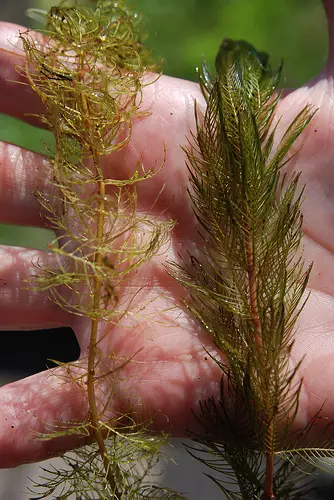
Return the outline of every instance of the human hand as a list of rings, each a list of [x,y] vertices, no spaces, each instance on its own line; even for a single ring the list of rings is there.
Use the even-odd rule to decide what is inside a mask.
[[[178,222],[173,234],[173,240],[167,255],[156,257],[140,270],[137,287],[141,287],[145,274],[145,304],[158,295],[152,306],[161,317],[153,322],[147,321],[147,310],[137,317],[135,325],[126,325],[126,318],[114,328],[109,344],[110,352],[115,351],[121,357],[129,358],[137,352],[134,362],[124,367],[131,386],[123,381],[116,386],[109,408],[111,412],[134,405],[142,408],[141,419],[154,415],[156,428],[170,431],[175,435],[181,435],[192,426],[191,410],[197,410],[199,400],[219,395],[220,370],[205,353],[203,346],[215,354],[219,355],[209,339],[182,310],[176,310],[182,292],[178,284],[168,276],[164,267],[164,260],[176,258],[179,248],[191,247],[197,238],[196,225],[186,191],[188,176],[181,145],[194,127],[193,100],[204,103],[196,84],[162,76],[155,84],[144,89],[144,102],[152,114],[134,124],[131,142],[128,147],[104,161],[106,176],[127,175],[143,153],[146,169],[153,167],[162,159],[165,144],[167,152],[165,165],[158,175],[138,186],[138,207],[149,208],[164,184],[164,189],[155,205],[155,212],[164,212]],[[277,114],[283,116],[278,129],[278,135],[307,102],[319,110],[301,138],[303,146],[287,168],[303,172],[301,182],[307,183],[304,205],[305,259],[315,262],[309,284],[311,295],[299,320],[292,357],[296,363],[306,353],[305,359],[298,373],[304,380],[295,427],[301,427],[315,414],[326,398],[324,414],[334,419],[334,399],[331,369],[334,359],[334,318],[332,312],[334,289],[331,265],[333,259],[334,241],[330,231],[333,208],[330,191],[334,168],[331,164],[334,141],[328,135],[331,123],[330,104],[334,99],[332,80],[334,67],[330,57],[326,70],[309,85],[288,94],[280,101]],[[34,431],[43,432],[46,424],[84,420],[87,414],[86,387],[66,380],[66,367],[49,372],[44,372],[6,386],[0,390],[0,445],[1,449],[0,466],[7,467],[31,460],[37,461],[75,445],[77,441],[66,438],[49,441],[37,441]],[[24,279],[32,274],[36,263],[52,265],[52,256],[40,251],[2,247],[0,295],[1,329],[47,328],[51,326],[70,325],[78,337],[82,358],[88,350],[89,322],[72,317],[54,305],[45,294],[24,289]],[[47,193],[50,170],[47,160],[39,155],[3,143],[0,147],[1,167],[0,200],[2,205],[1,222],[40,226],[44,224],[35,194],[37,188]],[[21,53],[17,47],[18,26],[1,24],[1,31],[0,74],[3,91],[0,97],[0,111],[25,119],[27,113],[41,111],[41,105],[29,89],[11,82],[19,78],[12,65],[22,64]],[[334,20],[332,1],[326,3],[331,27]]]

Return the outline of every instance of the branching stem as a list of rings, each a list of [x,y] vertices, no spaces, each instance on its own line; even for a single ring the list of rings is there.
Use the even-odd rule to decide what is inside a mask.
[[[258,361],[266,372],[268,367],[264,365],[263,347],[261,331],[261,324],[259,314],[258,296],[257,273],[254,246],[250,229],[246,234],[245,242],[246,250],[246,262],[250,300],[251,320],[254,333],[255,341],[258,351]],[[266,470],[264,490],[264,500],[275,500],[275,496],[273,490],[274,468],[274,455],[273,446],[275,427],[273,420],[266,424],[265,434],[266,454]],[[266,401],[266,396],[265,396],[267,389],[264,385],[262,389]]]
[[[297,252],[302,238],[300,204],[297,186],[298,174],[280,186],[280,169],[291,156],[288,151],[312,118],[308,105],[293,120],[279,141],[275,140],[274,113],[280,97],[275,97],[281,70],[272,71],[267,54],[259,52],[247,42],[225,39],[216,56],[216,76],[211,76],[204,62],[200,74],[200,84],[207,106],[202,118],[197,119],[197,133],[191,135],[195,143],[185,147],[190,173],[190,194],[195,216],[205,234],[202,251],[187,252],[183,263],[175,266],[177,279],[188,289],[189,297],[185,301],[193,315],[206,327],[217,347],[224,352],[226,361],[216,360],[227,383],[222,385],[219,404],[209,397],[201,406],[200,421],[204,431],[198,440],[215,457],[201,460],[216,471],[217,455],[226,465],[225,478],[215,480],[228,498],[276,500],[288,498],[310,498],[299,491],[309,491],[288,476],[296,471],[285,460],[276,469],[275,461],[281,442],[290,438],[292,423],[297,413],[300,386],[293,380],[298,368],[290,369],[290,355],[294,340],[294,326],[304,304],[303,297],[309,274]],[[218,428],[220,447],[206,436],[216,436]],[[239,492],[235,493],[232,477],[239,486]],[[286,417],[287,425],[281,426]]]
[[[273,447],[274,435],[275,423],[273,420],[269,425],[266,430],[266,434],[265,439],[267,449],[266,454],[266,472],[264,490],[264,500],[275,500],[275,496],[273,491],[274,469],[274,456]]]
[[[166,440],[166,435],[145,437],[151,422],[137,424],[136,420],[120,415],[109,417],[115,392],[115,372],[120,373],[143,347],[128,357],[120,358],[110,345],[113,328],[128,311],[129,303],[117,306],[119,297],[115,290],[115,283],[124,291],[127,276],[153,257],[169,241],[172,222],[165,220],[152,220],[149,215],[138,213],[136,183],[147,180],[156,174],[152,170],[146,171],[136,164],[134,174],[127,180],[112,179],[103,169],[105,160],[125,146],[130,137],[132,118],[146,115],[140,108],[144,74],[147,70],[149,62],[141,40],[138,14],[131,11],[122,1],[98,0],[94,2],[64,0],[46,14],[46,28],[43,40],[28,31],[20,35],[28,62],[19,70],[46,107],[41,120],[55,135],[55,149],[52,162],[51,193],[37,192],[48,223],[56,232],[56,237],[48,247],[57,255],[57,267],[42,269],[36,279],[36,289],[50,292],[50,299],[63,309],[88,321],[89,347],[85,359],[84,373],[77,377],[68,366],[69,384],[84,382],[88,409],[86,422],[72,425],[66,432],[90,435],[92,441],[64,460],[69,467],[57,471],[52,465],[52,472],[36,486],[47,489],[37,498],[52,497],[62,491],[61,498],[75,497],[124,499],[155,498],[180,498],[168,489],[147,482],[146,477],[159,459],[159,448]],[[132,313],[142,312],[146,307],[145,298],[143,303],[133,306]],[[64,434],[63,429],[47,435],[50,440]],[[135,292],[130,296],[130,303],[136,296]]]
[[[88,357],[88,366],[87,383],[88,401],[90,412],[90,416],[91,428],[96,440],[103,463],[108,481],[112,491],[115,491],[116,485],[114,476],[108,456],[103,435],[100,427],[99,414],[96,402],[95,385],[95,373],[97,350],[98,318],[94,317],[91,320],[90,343]],[[105,185],[98,155],[94,146],[92,125],[89,118],[90,112],[86,97],[82,92],[81,94],[81,100],[84,113],[87,118],[87,132],[89,136],[90,152],[93,159],[94,168],[97,177],[98,199],[98,209],[96,219],[96,236],[97,246],[101,244],[104,232],[105,206]],[[94,283],[93,308],[94,312],[100,308],[101,293],[101,279],[98,275],[94,275],[93,279]],[[94,258],[95,264],[100,268],[103,262],[103,256],[100,251],[96,251]],[[83,54],[80,54],[79,61],[80,70],[78,72],[79,75],[83,75]]]
[[[262,348],[261,323],[260,323],[258,302],[257,291],[257,283],[256,270],[254,250],[254,246],[250,232],[251,231],[247,231],[245,239],[246,253],[246,264],[247,270],[250,301],[251,318],[254,334],[256,344],[259,349],[259,358],[261,359],[262,355],[260,351]]]
[[[91,323],[90,341],[88,359],[88,369],[87,382],[88,400],[90,411],[90,415],[91,427],[95,437],[111,489],[115,490],[115,481],[105,446],[105,442],[100,428],[98,411],[96,403],[95,386],[95,371],[97,348],[98,318],[92,318]],[[97,241],[101,241],[103,236],[104,218],[104,207],[105,185],[104,181],[99,179],[98,183],[99,205],[99,210],[97,216]],[[94,310],[98,308],[100,304],[101,292],[101,281],[99,277],[94,275],[94,289],[93,306]],[[99,267],[102,263],[102,254],[98,250],[95,255],[95,262]]]

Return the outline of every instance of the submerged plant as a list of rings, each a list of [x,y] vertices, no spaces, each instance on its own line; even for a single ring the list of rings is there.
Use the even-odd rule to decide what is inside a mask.
[[[302,359],[293,365],[290,358],[296,321],[307,298],[305,291],[311,268],[306,268],[299,252],[302,235],[302,218],[300,210],[304,190],[298,186],[298,173],[289,178],[281,174],[281,169],[291,157],[291,147],[312,118],[312,111],[307,105],[294,119],[278,142],[273,121],[280,94],[276,91],[281,72],[271,70],[266,54],[257,52],[249,43],[226,40],[222,43],[216,59],[216,77],[211,76],[204,64],[199,74],[200,84],[207,106],[203,116],[196,107],[197,130],[186,149],[190,179],[189,192],[202,243],[196,250],[182,256],[181,264],[173,264],[173,273],[189,293],[184,302],[189,311],[203,327],[223,353],[223,360],[215,359],[222,372],[220,401],[209,399],[201,403],[201,413],[195,415],[203,430],[195,439],[209,455],[201,455],[196,446],[189,451],[216,472],[211,476],[228,499],[278,499],[309,498],[311,489],[308,481],[298,481],[301,472],[309,473],[314,466],[332,456],[329,439],[319,437],[319,447],[308,448],[307,437],[319,414],[299,433],[293,433],[291,429],[297,413],[302,382],[297,375]]]
[[[88,396],[88,411],[86,421],[77,425],[73,424],[44,423],[54,430],[39,438],[50,439],[68,435],[89,438],[90,444],[65,457],[64,468],[50,469],[35,487],[39,498],[51,497],[64,499],[74,495],[78,498],[134,499],[145,498],[179,498],[174,493],[154,485],[150,476],[152,468],[159,458],[159,448],[167,437],[146,435],[146,425],[137,425],[132,416],[137,408],[132,408],[127,412],[109,408],[115,385],[121,380],[124,367],[135,362],[136,354],[130,359],[119,358],[110,347],[113,328],[129,315],[129,322],[136,313],[136,297],[140,290],[128,295],[123,292],[140,266],[151,259],[168,240],[172,224],[163,218],[153,219],[137,211],[136,185],[155,175],[154,171],[146,171],[140,160],[129,178],[111,177],[103,161],[105,155],[111,155],[123,148],[131,138],[131,122],[138,115],[143,117],[145,112],[139,112],[146,60],[137,25],[138,19],[122,3],[99,0],[94,7],[73,2],[63,2],[60,7],[53,7],[47,15],[45,36],[33,36],[29,31],[21,36],[27,60],[25,67],[20,69],[45,106],[42,122],[54,133],[55,143],[52,164],[52,194],[38,193],[44,215],[58,237],[49,245],[57,260],[57,267],[41,270],[33,284],[40,290],[49,290],[50,298],[67,311],[84,319],[89,329],[89,344],[80,361],[66,366],[69,379],[86,388]]]

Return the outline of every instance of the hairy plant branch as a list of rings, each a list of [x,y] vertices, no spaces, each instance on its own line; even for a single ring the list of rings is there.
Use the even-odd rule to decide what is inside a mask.
[[[145,436],[145,426],[136,424],[130,414],[112,416],[107,408],[113,397],[115,382],[125,366],[134,359],[118,359],[117,352],[106,350],[106,344],[114,329],[128,313],[128,300],[123,307],[121,292],[138,267],[152,258],[168,240],[172,223],[162,220],[155,220],[137,211],[136,185],[155,175],[153,171],[145,171],[139,161],[130,179],[114,179],[105,175],[107,157],[126,146],[130,138],[133,118],[146,114],[140,111],[143,75],[147,68],[146,55],[140,40],[137,17],[121,3],[98,0],[95,7],[74,2],[63,2],[60,7],[53,7],[47,15],[45,36],[34,37],[29,32],[20,34],[28,62],[21,70],[46,107],[42,121],[55,133],[55,148],[52,164],[52,194],[39,193],[43,213],[57,236],[50,248],[58,258],[58,269],[42,269],[35,285],[42,290],[49,290],[51,299],[66,310],[87,319],[90,324],[88,355],[79,366],[67,367],[73,382],[86,387],[89,411],[85,425],[61,427],[43,439],[74,433],[93,437],[93,444],[65,457],[65,470],[51,470],[46,480],[36,485],[39,497],[67,498],[74,493],[79,498],[137,499],[142,498],[180,498],[177,494],[154,484],[148,475],[159,458],[159,447],[166,440],[165,436]],[[117,428],[123,420],[122,432]]]

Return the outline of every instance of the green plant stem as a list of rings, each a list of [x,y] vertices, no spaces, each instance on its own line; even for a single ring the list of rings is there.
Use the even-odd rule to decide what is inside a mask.
[[[130,357],[120,358],[107,341],[113,334],[113,328],[128,312],[126,306],[119,310],[116,286],[125,284],[126,277],[156,254],[170,238],[171,221],[153,220],[137,211],[136,182],[145,181],[155,175],[154,169],[145,171],[138,162],[132,177],[120,180],[111,178],[103,168],[105,159],[125,146],[130,136],[132,118],[148,114],[139,109],[143,85],[143,76],[148,68],[148,61],[138,28],[138,15],[127,8],[123,1],[98,0],[94,2],[63,0],[59,7],[52,7],[46,15],[46,29],[43,43],[28,32],[21,35],[27,59],[26,66],[18,69],[45,105],[42,121],[55,133],[51,194],[37,191],[41,206],[51,227],[56,231],[56,237],[49,246],[59,259],[57,268],[43,268],[33,284],[39,290],[50,290],[50,299],[65,310],[88,320],[89,343],[82,374],[77,378],[68,366],[67,371],[72,383],[82,384],[87,401],[86,421],[45,435],[45,440],[76,433],[90,437],[90,443],[78,449],[74,455],[64,455],[65,469],[51,466],[49,475],[41,477],[33,487],[39,492],[37,498],[58,498],[60,490],[62,498],[99,498],[121,500],[148,498],[181,498],[178,494],[152,482],[153,468],[160,458],[159,448],[166,440],[166,435],[145,435],[152,421],[138,423],[127,415],[111,415],[110,400],[115,392],[115,372],[121,372],[143,347],[139,349]],[[62,292],[67,286],[72,292],[70,299]],[[147,304],[138,305],[141,312]]]
[[[100,454],[111,489],[114,492],[116,488],[115,480],[108,456],[103,435],[100,428],[99,415],[96,403],[95,384],[95,370],[97,349],[98,319],[93,317],[91,321],[90,341],[88,357],[88,366],[87,383],[88,401],[90,412],[90,416],[91,428],[97,442]],[[95,170],[98,178],[97,182],[98,194],[98,211],[96,221],[96,237],[98,246],[102,241],[104,232],[105,194],[105,183],[103,177],[98,155],[92,141],[93,135],[91,123],[89,119],[89,109],[86,96],[81,92],[81,100],[84,112],[87,119],[87,129],[90,136],[90,152],[92,156]],[[101,280],[99,276],[94,275],[93,279],[94,283],[93,310],[98,310],[100,306],[101,294]],[[95,252],[94,260],[97,266],[101,267],[103,259],[102,252]],[[83,54],[80,54],[79,61],[79,75],[83,75]]]
[[[98,326],[98,318],[92,318],[91,323],[90,341],[88,359],[88,364],[87,387],[90,412],[91,427],[98,445],[100,454],[105,468],[109,484],[113,490],[115,487],[115,482],[106,450],[103,436],[99,427],[99,417],[96,403],[95,388],[95,369]],[[99,200],[99,212],[97,216],[97,240],[100,241],[103,235],[103,228],[104,218],[103,214],[104,210],[104,197],[105,185],[103,181],[99,179],[98,184]],[[99,307],[101,294],[101,281],[98,276],[94,276],[94,290],[93,305],[94,309]],[[102,257],[101,252],[96,252],[95,257],[95,262],[98,266],[102,264]]]
[[[98,318],[92,318],[91,323],[90,341],[88,359],[88,369],[87,382],[88,400],[90,411],[90,418],[92,431],[95,437],[104,466],[108,480],[112,490],[116,487],[114,477],[107,454],[104,439],[100,429],[98,409],[96,404],[95,385],[95,369],[98,326]],[[98,180],[99,205],[99,211],[97,217],[97,241],[101,241],[103,235],[104,221],[104,206],[105,184],[102,180]],[[101,281],[98,276],[94,276],[94,290],[93,305],[94,309],[99,307],[101,294]],[[95,255],[95,262],[99,267],[102,263],[102,254],[98,251]]]

